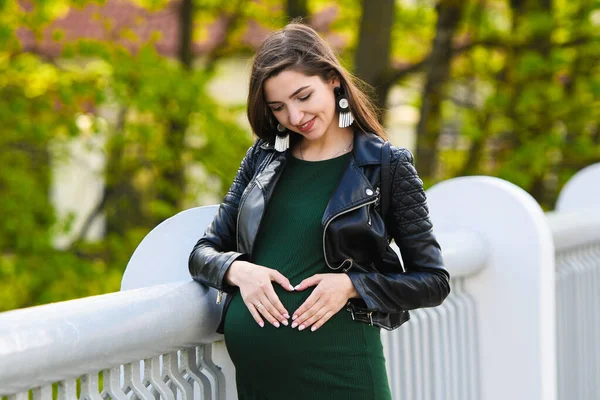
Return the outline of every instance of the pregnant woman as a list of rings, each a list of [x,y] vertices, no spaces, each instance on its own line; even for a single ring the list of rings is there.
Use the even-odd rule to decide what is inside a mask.
[[[369,100],[356,84],[357,80],[344,69],[327,43],[310,27],[293,23],[269,35],[258,51],[252,65],[247,109],[249,121],[257,140],[248,151],[229,190],[208,229],[193,249],[188,263],[194,280],[219,289],[218,303],[227,292],[219,333],[224,333],[226,345],[235,367],[239,399],[367,399],[391,399],[379,329],[394,329],[408,320],[408,309],[438,306],[449,293],[449,276],[443,265],[440,247],[433,234],[422,184],[413,166],[413,156],[407,149],[390,146]],[[402,253],[402,263],[388,245],[393,238]]]

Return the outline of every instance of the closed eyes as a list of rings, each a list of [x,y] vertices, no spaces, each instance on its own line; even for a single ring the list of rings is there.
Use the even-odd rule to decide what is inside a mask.
[[[309,99],[312,93],[310,93],[303,97],[299,97],[298,100],[302,102],[303,102]],[[280,105],[280,106],[272,108],[273,113],[274,112],[277,112],[283,109],[283,105]]]

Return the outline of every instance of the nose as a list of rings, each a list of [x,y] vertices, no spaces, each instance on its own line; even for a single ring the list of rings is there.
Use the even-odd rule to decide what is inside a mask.
[[[303,116],[303,112],[296,107],[289,107],[288,109],[289,113],[288,117],[290,125],[294,125],[295,126],[299,125],[302,121]]]

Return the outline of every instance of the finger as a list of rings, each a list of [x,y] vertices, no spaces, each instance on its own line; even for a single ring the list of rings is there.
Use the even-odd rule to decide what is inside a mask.
[[[286,326],[288,325],[288,321],[287,321],[290,317],[288,312],[281,302],[279,298],[275,292],[272,286],[266,290],[264,294],[265,294],[271,304],[275,308],[275,312],[271,311],[272,316],[273,315]]]
[[[319,274],[317,274],[305,279],[293,289],[298,290],[303,290],[309,287],[318,285],[318,283],[322,280],[322,276]]]
[[[292,325],[293,328],[301,324],[307,319],[311,317],[316,311],[322,307],[322,304],[317,303],[320,299],[319,295],[313,292],[295,313],[292,317],[293,322]]]
[[[244,300],[244,302],[253,318],[261,328],[264,327],[264,322],[256,308],[255,305],[251,303]]]
[[[272,282],[270,280],[264,282],[259,285],[260,289],[259,293],[259,299],[267,308],[272,315],[277,319],[281,321],[286,320],[289,318],[288,312],[280,301],[277,295],[274,290]],[[287,319],[284,315],[288,315]]]
[[[289,318],[289,314],[279,299],[273,288],[271,280],[260,285],[263,292],[261,295],[266,297],[267,301],[263,302],[269,311],[277,320],[281,321],[285,321]],[[261,300],[265,300],[262,297]],[[271,308],[268,307],[271,306]]]
[[[320,328],[323,324],[329,320],[332,316],[334,314],[333,311],[329,310],[316,322],[315,322],[311,328],[311,332],[312,330],[313,332]]]
[[[278,271],[274,270],[273,269],[270,275],[271,280],[272,280],[276,282],[280,285],[286,290],[290,291],[294,291],[294,287],[286,277]]]
[[[322,318],[329,310],[327,307],[322,307],[311,317],[306,320],[303,324],[298,327],[299,332],[303,329],[307,328]]]
[[[259,301],[256,305],[256,309],[273,325],[279,329],[280,325],[278,318],[282,318],[278,312],[264,293],[259,297]]]

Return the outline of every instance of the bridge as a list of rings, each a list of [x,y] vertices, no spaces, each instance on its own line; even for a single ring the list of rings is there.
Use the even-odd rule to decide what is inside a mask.
[[[545,213],[530,195],[511,183],[492,177],[463,177],[446,180],[427,191],[432,220],[452,279],[452,293],[440,307],[412,311],[411,321],[393,332],[382,331],[389,379],[395,400],[596,400],[600,398],[600,231],[600,163],[576,173],[561,192],[556,210]],[[134,253],[126,269],[120,292],[0,313],[0,394],[2,400],[55,399],[236,399],[235,372],[220,335],[215,333],[219,312],[215,291],[191,281],[187,269],[187,255],[214,215],[217,205],[187,210],[163,222],[147,235]]]

